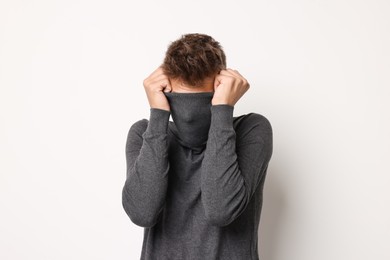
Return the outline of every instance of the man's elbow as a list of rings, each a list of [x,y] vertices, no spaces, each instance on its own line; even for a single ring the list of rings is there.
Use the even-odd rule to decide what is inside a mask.
[[[156,221],[154,219],[145,217],[135,214],[128,214],[129,217],[132,222],[137,225],[141,227],[149,228],[153,227],[156,223]]]
[[[145,210],[138,210],[134,209],[137,208],[131,204],[127,198],[125,193],[123,193],[122,198],[122,204],[123,208],[130,219],[133,223],[141,227],[144,227],[149,228],[154,226],[157,222],[157,217],[152,214],[150,214]]]

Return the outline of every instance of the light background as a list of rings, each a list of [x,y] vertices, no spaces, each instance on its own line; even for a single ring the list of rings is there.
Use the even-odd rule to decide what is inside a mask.
[[[143,229],[133,224],[121,206],[121,190],[125,180],[125,143],[127,133],[132,123],[149,115],[149,109],[142,82],[161,62],[168,44],[185,33],[198,32],[210,34],[223,45],[229,67],[237,70],[251,82],[251,88],[235,106],[235,116],[255,111],[269,118],[274,130],[274,150],[265,184],[263,209],[259,232],[260,257],[264,260],[335,260],[390,259],[389,243],[390,239],[390,157],[390,89],[390,2],[386,0],[342,0],[318,1],[311,0],[225,1],[99,1],[95,0],[39,1],[1,0],[0,8],[0,260],[138,259],[141,251]]]

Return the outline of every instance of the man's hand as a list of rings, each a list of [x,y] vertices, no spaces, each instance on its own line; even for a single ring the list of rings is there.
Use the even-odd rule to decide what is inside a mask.
[[[163,72],[161,65],[148,77],[143,81],[143,83],[147,96],[149,104],[151,108],[157,108],[166,110],[170,112],[170,107],[168,101],[163,92],[171,92],[172,88],[171,89],[171,84],[169,79]]]
[[[214,82],[214,93],[212,101],[211,100],[212,105],[225,104],[229,105],[234,106],[236,103],[244,94],[249,88],[250,86],[246,79],[236,70],[228,69],[226,70],[221,70],[219,74],[216,75]]]

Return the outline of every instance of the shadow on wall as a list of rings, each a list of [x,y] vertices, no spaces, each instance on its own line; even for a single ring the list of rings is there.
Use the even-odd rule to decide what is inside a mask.
[[[278,242],[283,235],[281,232],[282,230],[282,220],[284,213],[286,201],[284,192],[281,184],[278,178],[277,170],[273,170],[268,174],[267,172],[267,179],[265,180],[265,184],[263,194],[263,204],[258,234],[259,240],[259,255],[260,259],[273,260],[277,260],[278,250]]]

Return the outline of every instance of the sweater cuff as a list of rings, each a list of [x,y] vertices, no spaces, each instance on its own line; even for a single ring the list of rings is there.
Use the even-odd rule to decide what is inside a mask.
[[[151,133],[167,133],[169,120],[170,115],[170,111],[162,109],[156,108],[150,108],[150,112],[149,121],[146,131],[146,132]]]
[[[233,106],[226,104],[219,104],[217,105],[212,105],[210,109],[211,109],[211,125],[217,126],[219,127],[226,128],[233,127],[233,116],[234,106]]]

